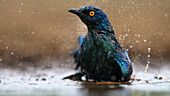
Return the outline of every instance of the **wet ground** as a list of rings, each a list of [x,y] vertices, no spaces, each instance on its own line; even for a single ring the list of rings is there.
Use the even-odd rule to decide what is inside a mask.
[[[1,69],[0,72],[0,96],[95,96],[126,96],[170,96],[170,71],[165,70],[158,74],[154,72],[155,73],[136,72],[132,76],[136,79],[129,85],[122,85],[124,84],[118,85],[91,85],[83,84],[80,82],[68,80],[62,80],[62,77],[69,75],[75,72],[73,69],[69,68],[64,68],[56,67],[58,68],[46,69],[40,69],[30,68],[29,70],[25,71],[19,71],[11,69]]]

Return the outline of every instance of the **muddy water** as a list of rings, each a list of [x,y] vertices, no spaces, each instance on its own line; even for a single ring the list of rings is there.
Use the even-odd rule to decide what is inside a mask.
[[[170,13],[170,1],[168,0],[161,1],[161,0],[122,0],[94,0],[92,1],[88,0],[84,1],[80,0],[47,0],[49,1],[43,0],[27,0],[29,1],[21,0],[0,0],[0,9],[1,13],[0,18],[0,62],[17,65],[22,61],[31,62],[35,62],[40,61],[44,58],[47,59],[54,58],[60,61],[64,59],[70,58],[70,53],[78,46],[77,41],[77,37],[80,35],[85,35],[87,31],[86,26],[80,21],[78,17],[67,12],[68,9],[75,8],[79,8],[85,5],[91,5],[96,6],[100,8],[107,14],[110,21],[115,31],[118,40],[123,48],[129,49],[132,57],[138,58],[144,61],[145,64],[148,59],[148,54],[150,58],[155,58],[162,63],[166,60],[169,60],[169,52],[170,46],[169,42],[170,30],[170,23],[169,19]],[[154,61],[149,63],[155,64]],[[148,48],[152,49],[148,52]]]

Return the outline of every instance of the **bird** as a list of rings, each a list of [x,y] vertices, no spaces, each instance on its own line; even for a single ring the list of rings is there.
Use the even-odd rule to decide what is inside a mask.
[[[132,64],[132,63],[128,55],[128,50],[123,50],[115,36],[114,30],[109,21],[106,14],[100,9],[94,6],[91,6],[87,5],[77,9],[73,9],[67,10],[70,12],[78,16],[81,20],[87,27],[88,31],[85,37],[81,36],[79,38],[79,48],[75,50],[72,54],[74,58],[76,64],[77,64],[75,69],[78,70],[78,69],[80,70],[76,73],[72,75],[62,78],[65,79],[78,80],[82,80],[83,75],[85,77],[86,81],[93,81],[100,82],[104,81],[109,82],[126,82],[130,80],[133,71]]]

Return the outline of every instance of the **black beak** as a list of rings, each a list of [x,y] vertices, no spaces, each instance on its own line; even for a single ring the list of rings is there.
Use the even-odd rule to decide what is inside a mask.
[[[71,9],[67,11],[77,15],[80,15],[81,11],[80,13],[79,9]]]

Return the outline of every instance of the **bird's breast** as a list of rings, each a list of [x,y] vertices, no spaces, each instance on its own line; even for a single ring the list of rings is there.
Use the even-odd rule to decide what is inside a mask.
[[[111,42],[109,42],[100,36],[96,35],[96,36],[87,35],[89,36],[86,36],[86,40],[83,43],[81,47],[79,58],[80,59],[82,60],[80,61],[84,63],[82,64],[87,64],[85,65],[89,64],[97,66],[96,64],[101,64],[105,62],[103,61],[107,61],[106,58],[109,51],[112,50],[113,45],[112,47],[110,43]]]

